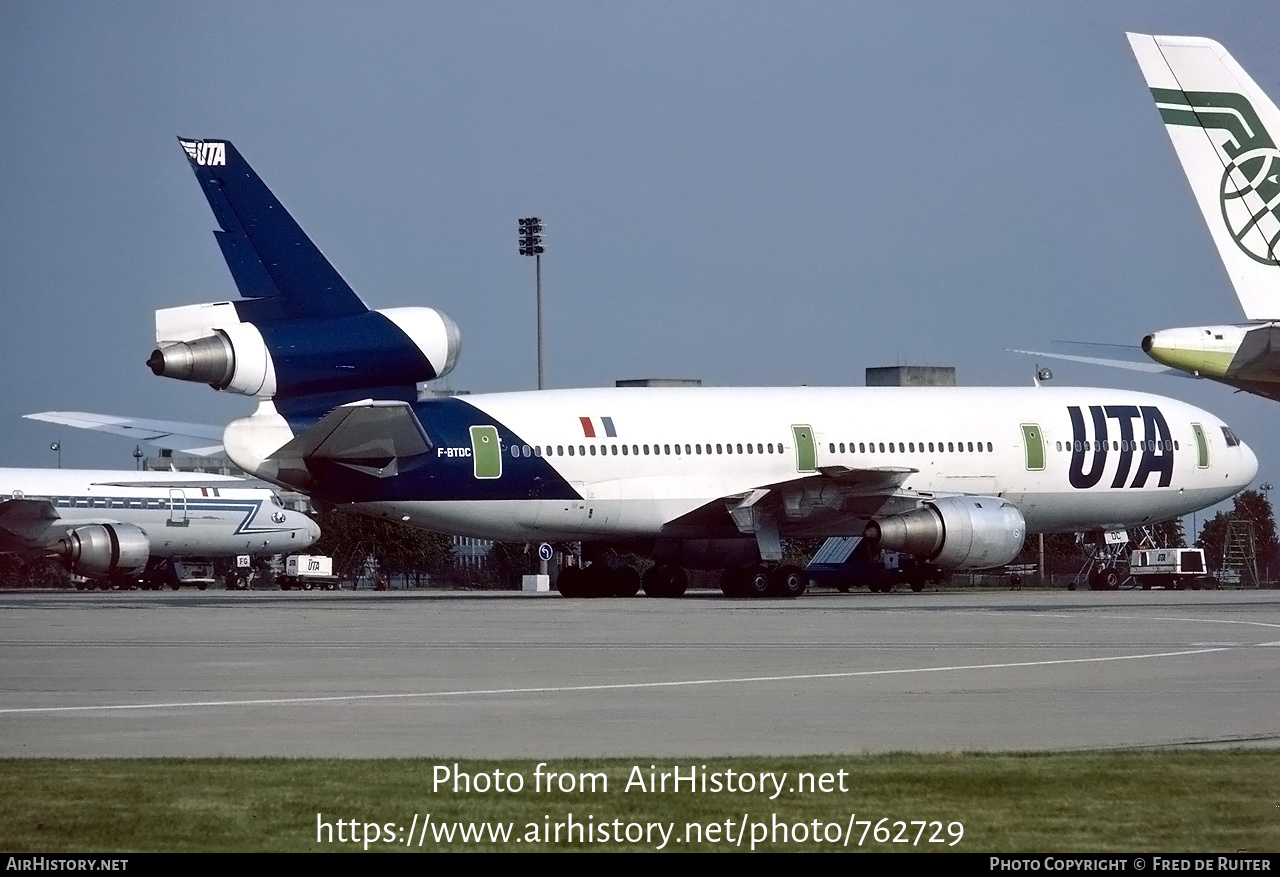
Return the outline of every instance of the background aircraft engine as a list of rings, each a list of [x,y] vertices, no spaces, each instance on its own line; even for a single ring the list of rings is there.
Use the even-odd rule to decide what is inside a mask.
[[[432,308],[411,307],[327,317],[288,319],[265,322],[258,326],[248,322],[225,323],[212,329],[212,334],[190,340],[162,342],[146,362],[155,375],[208,384],[215,389],[259,397],[309,395],[354,390],[410,386],[447,375],[456,364],[461,348],[459,327],[445,314]]]
[[[978,569],[1000,566],[1013,560],[1021,550],[1026,535],[1025,518],[1016,507],[999,497],[949,497],[929,501],[919,508],[903,514],[871,519],[863,535],[876,547],[913,554],[938,566],[957,569]]]
[[[75,574],[93,578],[104,578],[116,575],[131,576],[139,574],[145,569],[149,554],[149,541],[145,533],[135,525],[118,523],[88,525],[76,528],[60,539],[55,550],[65,566]]]

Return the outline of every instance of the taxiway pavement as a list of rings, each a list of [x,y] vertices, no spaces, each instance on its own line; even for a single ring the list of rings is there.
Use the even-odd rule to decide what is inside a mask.
[[[794,601],[730,600],[708,592],[680,600],[566,600],[554,595],[336,592],[0,592],[0,756],[528,756],[797,754],[875,751],[1048,750],[1187,745],[1280,745],[1280,591],[1155,592],[947,592],[811,594]]]

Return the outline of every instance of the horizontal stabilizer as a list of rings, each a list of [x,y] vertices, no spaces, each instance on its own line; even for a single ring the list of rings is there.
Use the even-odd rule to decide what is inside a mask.
[[[38,547],[46,541],[51,526],[60,519],[59,513],[48,499],[36,498],[8,499],[0,503],[0,553],[23,551]]]
[[[0,526],[6,527],[15,522],[47,522],[60,519],[56,509],[48,499],[31,498],[0,500]]]
[[[417,456],[431,450],[432,444],[410,406],[406,402],[371,400],[337,407],[315,425],[283,446],[271,456],[271,460],[322,460],[345,461],[395,459]]]
[[[166,421],[69,411],[51,411],[24,415],[28,419],[122,436],[161,448],[197,456],[214,456],[223,454],[222,427],[213,425]]]

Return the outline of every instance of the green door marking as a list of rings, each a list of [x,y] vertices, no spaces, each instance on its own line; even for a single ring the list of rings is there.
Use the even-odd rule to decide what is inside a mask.
[[[796,448],[797,472],[816,472],[816,448],[812,428],[807,425],[793,425],[792,430]]]
[[[1210,463],[1208,443],[1203,429],[1201,425],[1192,423],[1194,433],[1198,452],[1197,463],[1198,468],[1204,469],[1209,467]]]
[[[1023,423],[1021,427],[1025,451],[1025,465],[1027,470],[1045,470],[1045,454],[1042,434],[1038,425]]]
[[[470,427],[470,431],[474,474],[477,479],[489,479],[500,478],[502,473],[502,456],[498,432],[496,426],[481,425]]]

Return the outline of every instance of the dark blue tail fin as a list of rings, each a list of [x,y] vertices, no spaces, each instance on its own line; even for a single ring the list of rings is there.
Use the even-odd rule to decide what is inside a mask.
[[[235,303],[243,320],[256,323],[303,317],[331,317],[348,316],[365,312],[366,306],[303,231],[279,201],[229,141],[179,139],[221,229],[214,233],[240,294],[248,300]]]

